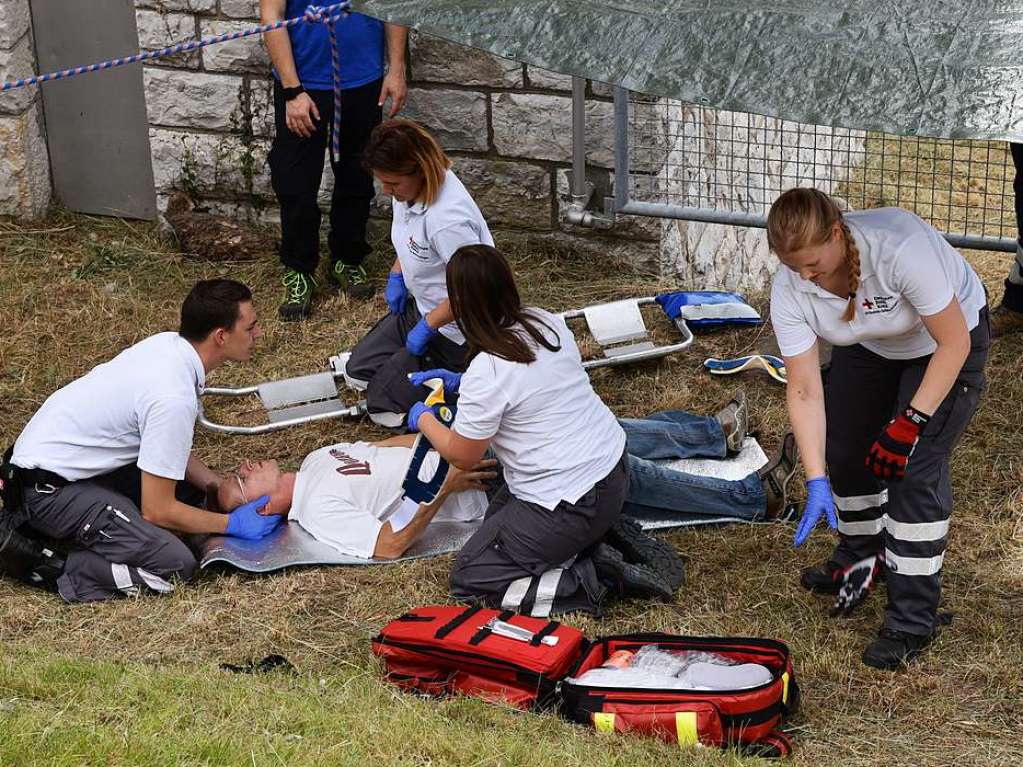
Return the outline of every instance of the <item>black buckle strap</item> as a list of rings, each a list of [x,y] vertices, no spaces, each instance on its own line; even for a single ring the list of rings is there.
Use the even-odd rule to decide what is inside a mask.
[[[21,479],[23,485],[49,485],[56,489],[59,489],[71,483],[60,475],[41,468],[29,469],[18,467],[14,465],[15,472]]]
[[[553,633],[560,626],[560,622],[552,621],[546,624],[541,630],[535,633],[533,639],[529,642],[533,646],[539,646],[544,638],[545,637]]]
[[[17,485],[26,486],[32,484],[47,484],[57,489],[71,483],[60,475],[41,468],[26,469],[12,463],[12,458],[14,446],[12,444],[3,454],[0,464],[0,491],[6,485]]]
[[[479,644],[485,639],[493,633],[492,629],[484,624],[469,641],[469,645],[474,646]],[[510,610],[507,610],[500,613],[494,620],[505,622],[509,621],[516,613]]]
[[[483,605],[477,604],[468,608],[436,631],[434,637],[437,639],[442,639],[483,609]]]

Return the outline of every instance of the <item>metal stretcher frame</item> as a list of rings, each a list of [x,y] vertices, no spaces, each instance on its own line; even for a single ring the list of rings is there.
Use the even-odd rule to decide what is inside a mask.
[[[338,381],[344,379],[343,371],[348,354],[343,353],[329,358],[330,370],[246,387],[205,387],[200,398],[198,422],[203,428],[220,433],[246,435],[263,434],[301,424],[344,417],[359,417],[367,413],[364,399],[350,406],[342,401],[338,391]],[[655,303],[655,297],[642,297],[603,303],[581,309],[562,312],[560,316],[567,322],[581,318],[585,320],[591,334],[601,347],[605,356],[583,361],[583,369],[623,365],[660,358],[680,351],[692,344],[694,336],[681,316],[671,321],[682,336],[680,342],[658,346],[651,339],[640,310],[641,306]],[[203,397],[245,397],[257,394],[267,414],[268,423],[251,426],[217,423],[207,418],[203,404]]]

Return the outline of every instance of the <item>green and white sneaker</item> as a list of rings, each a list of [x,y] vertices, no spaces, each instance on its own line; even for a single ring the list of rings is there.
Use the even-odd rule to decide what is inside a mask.
[[[288,269],[282,281],[286,291],[285,301],[279,306],[279,315],[282,320],[291,321],[304,319],[309,315],[313,296],[317,284],[313,277],[293,269]]]
[[[365,268],[361,264],[355,265],[347,264],[342,261],[335,261],[330,270],[330,277],[346,294],[355,299],[368,299],[374,295],[375,290],[369,282]]]

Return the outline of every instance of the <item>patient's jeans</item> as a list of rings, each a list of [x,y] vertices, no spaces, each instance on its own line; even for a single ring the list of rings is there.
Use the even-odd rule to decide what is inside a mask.
[[[667,411],[653,414],[645,419],[618,419],[627,436],[627,449],[629,464],[629,485],[623,510],[626,515],[642,515],[644,507],[679,512],[688,519],[732,517],[749,520],[762,519],[765,513],[766,498],[761,482],[754,472],[740,480],[727,480],[691,474],[668,468],[654,461],[690,458],[724,458],[727,450],[723,430],[713,417],[696,416],[683,411]]]

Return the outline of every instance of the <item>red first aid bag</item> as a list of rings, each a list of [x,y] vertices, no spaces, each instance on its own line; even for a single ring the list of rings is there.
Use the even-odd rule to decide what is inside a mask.
[[[578,660],[585,641],[580,631],[555,622],[476,606],[427,606],[414,609],[386,625],[372,641],[373,652],[385,660],[388,679],[402,687],[433,694],[461,693],[507,703],[523,709],[541,708],[552,701],[556,686]],[[496,635],[487,625],[494,618],[534,634],[530,642]]]
[[[684,745],[742,748],[762,756],[788,756],[792,744],[778,728],[784,718],[798,706],[799,692],[787,646],[777,640],[745,638],[689,637],[657,633],[644,633],[610,636],[589,643],[578,630],[556,622],[475,606],[429,606],[416,608],[386,625],[373,640],[373,651],[385,661],[388,679],[401,687],[433,695],[466,694],[527,709],[539,709],[556,702],[566,719],[591,726],[601,732],[633,732]],[[757,663],[770,671],[770,681],[751,688],[732,690],[704,690],[596,686],[577,683],[578,676],[605,664],[616,652],[633,653],[648,645],[673,653],[698,651],[716,654],[736,663]],[[493,618],[526,632],[529,640],[497,635]]]
[[[561,712],[569,720],[594,726],[599,731],[636,732],[683,745],[726,746],[759,746],[761,756],[787,756],[791,749],[787,736],[777,730],[786,715],[798,707],[799,693],[788,648],[778,640],[752,638],[690,637],[658,633],[639,633],[605,637],[589,644],[559,689]],[[579,684],[575,680],[589,670],[603,665],[613,653],[624,651],[635,652],[648,645],[671,653],[694,652],[712,653],[738,663],[757,663],[771,671],[771,680],[755,687],[733,690],[703,690],[594,686]]]

